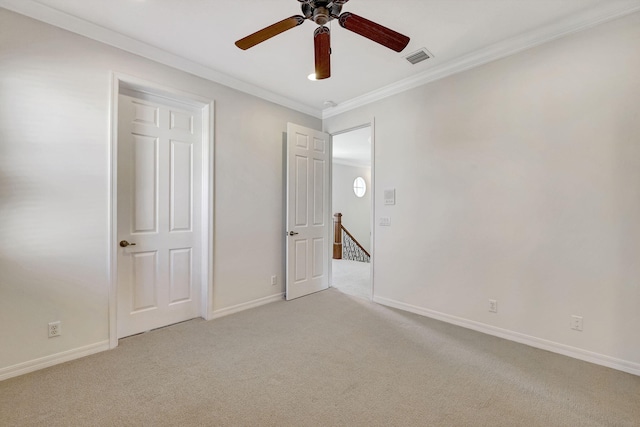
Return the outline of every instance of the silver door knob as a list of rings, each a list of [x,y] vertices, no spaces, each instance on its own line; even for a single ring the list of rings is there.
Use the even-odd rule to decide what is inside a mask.
[[[128,241],[124,240],[123,240],[119,242],[119,245],[124,248],[125,247],[131,246],[135,246],[137,244],[135,243],[129,243]]]
[[[298,235],[300,233],[293,231],[291,231],[287,234],[290,236]]]

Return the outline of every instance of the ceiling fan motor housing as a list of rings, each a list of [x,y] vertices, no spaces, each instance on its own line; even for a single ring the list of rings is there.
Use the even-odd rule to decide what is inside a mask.
[[[325,24],[333,19],[338,17],[342,9],[342,5],[349,0],[336,0],[332,1],[318,0],[299,0],[302,4],[301,6],[303,15],[317,24],[321,26]]]

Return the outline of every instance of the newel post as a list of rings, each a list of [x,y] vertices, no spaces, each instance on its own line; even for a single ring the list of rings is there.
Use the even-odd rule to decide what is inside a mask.
[[[334,232],[333,255],[333,259],[342,259],[342,229],[341,220],[342,214],[337,212],[334,216]]]

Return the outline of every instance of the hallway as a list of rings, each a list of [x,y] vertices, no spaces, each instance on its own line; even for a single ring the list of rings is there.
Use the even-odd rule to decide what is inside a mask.
[[[332,277],[333,277],[332,286],[346,294],[363,298],[370,300],[372,296],[370,274],[371,264],[362,262],[339,259],[340,260],[332,259],[332,266],[333,270]]]

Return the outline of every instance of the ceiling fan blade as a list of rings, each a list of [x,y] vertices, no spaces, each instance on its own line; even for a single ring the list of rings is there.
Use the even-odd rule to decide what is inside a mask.
[[[406,47],[410,40],[410,38],[406,36],[381,25],[369,20],[349,12],[345,12],[339,16],[339,23],[342,27],[354,32],[395,51],[400,52]]]
[[[315,30],[314,35],[315,59],[315,70],[316,80],[325,79],[331,77],[330,54],[330,29],[324,26],[320,26]]]
[[[285,19],[260,30],[235,42],[236,46],[244,50],[248,49],[277,35],[283,32],[302,24],[306,18],[300,15],[295,15]]]

